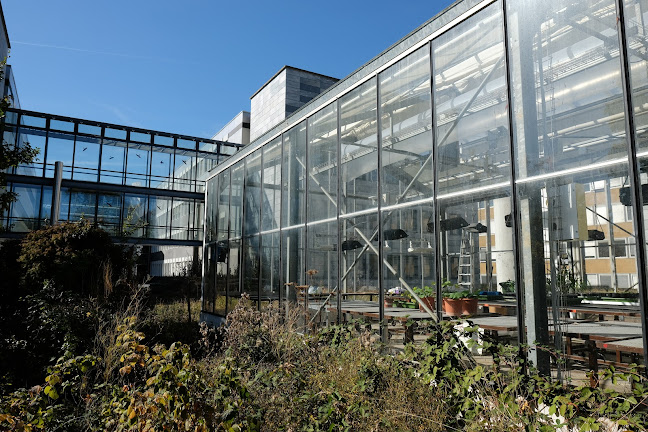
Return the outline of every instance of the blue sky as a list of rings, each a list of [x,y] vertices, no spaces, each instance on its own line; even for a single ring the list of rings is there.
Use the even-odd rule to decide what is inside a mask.
[[[2,5],[12,46],[9,62],[13,67],[22,108],[82,118],[209,138],[241,110],[249,110],[249,97],[285,64],[340,78],[343,78],[452,3],[451,0],[358,2],[336,0],[312,2],[306,1],[269,1],[167,0],[90,0],[3,0]]]

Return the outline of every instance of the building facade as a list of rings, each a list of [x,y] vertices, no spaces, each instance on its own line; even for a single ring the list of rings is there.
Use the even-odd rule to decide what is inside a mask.
[[[375,306],[375,329],[388,344],[397,344],[396,313],[383,302],[392,287],[413,294],[426,285],[435,291],[436,303],[426,314],[442,320],[444,291],[481,293],[481,329],[499,331],[512,343],[530,345],[529,359],[544,373],[569,374],[584,364],[646,362],[646,207],[648,200],[648,108],[648,0],[465,0],[459,1],[253,141],[250,145],[217,167],[207,183],[204,256],[203,311],[205,317],[224,316],[246,291],[260,306],[293,301],[304,304],[312,322],[335,322],[358,313],[352,303],[363,297]]]
[[[251,97],[251,124],[250,139],[254,140],[284,120],[298,109],[338,81],[338,79],[289,66],[285,66],[280,70],[256,92]]]

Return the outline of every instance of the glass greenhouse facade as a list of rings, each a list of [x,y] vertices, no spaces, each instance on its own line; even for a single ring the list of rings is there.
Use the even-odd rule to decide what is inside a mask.
[[[648,202],[648,37],[648,0],[514,0],[480,1],[463,0],[432,19],[216,168],[207,183],[203,291],[203,313],[224,316],[245,291],[263,308],[271,302],[295,302],[305,307],[306,319],[314,323],[336,322],[358,316],[375,324],[371,327],[393,346],[418,337],[405,320],[445,319],[443,293],[465,291],[478,298],[478,310],[470,315],[476,325],[510,343],[550,347],[531,350],[530,358],[545,374],[552,368],[560,374],[607,364],[646,363],[646,206]],[[436,297],[436,304],[409,311],[406,297],[423,297],[424,287]]]

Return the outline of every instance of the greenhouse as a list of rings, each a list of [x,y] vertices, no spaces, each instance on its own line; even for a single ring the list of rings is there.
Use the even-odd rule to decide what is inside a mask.
[[[304,324],[323,325],[360,317],[390,347],[425,338],[425,321],[462,317],[505,343],[530,345],[529,357],[541,372],[562,376],[607,365],[646,364],[646,205],[648,199],[648,35],[644,20],[648,20],[648,0],[505,0],[491,1],[463,0],[446,9],[215,168],[207,183],[204,246],[203,315],[207,320],[225,316],[245,292],[263,309],[272,303],[297,305],[304,310]]]

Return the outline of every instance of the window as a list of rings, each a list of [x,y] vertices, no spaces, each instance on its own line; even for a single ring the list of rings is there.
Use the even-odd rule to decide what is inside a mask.
[[[600,242],[598,245],[598,257],[601,258],[606,258],[610,256],[609,246],[607,242]]]
[[[617,258],[623,258],[627,256],[626,248],[626,244],[625,240],[615,240],[614,243],[614,256]]]

